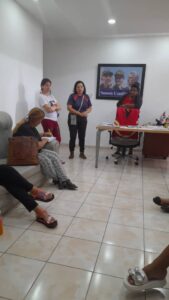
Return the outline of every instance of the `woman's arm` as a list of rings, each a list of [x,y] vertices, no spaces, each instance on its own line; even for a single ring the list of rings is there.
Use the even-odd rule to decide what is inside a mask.
[[[45,111],[49,113],[59,110],[58,105],[59,104],[55,104],[51,106],[47,104],[46,103],[43,107]]]
[[[68,103],[67,107],[68,111],[73,114],[80,116],[82,116],[82,113],[74,109],[73,109],[72,105],[69,105]]]
[[[81,113],[81,116],[85,117],[89,116],[88,115],[92,110],[92,106],[90,106],[87,110]]]

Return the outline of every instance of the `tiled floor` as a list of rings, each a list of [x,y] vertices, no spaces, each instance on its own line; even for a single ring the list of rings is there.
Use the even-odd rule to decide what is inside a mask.
[[[154,300],[169,299],[169,275],[166,289],[152,291],[147,293],[132,294],[127,292],[122,284],[123,278],[127,273],[128,267],[137,265],[141,267],[146,263],[151,262],[165,246],[169,245],[169,215],[164,213],[152,203],[152,197],[156,195],[169,196],[169,161],[148,159],[141,161],[139,166],[135,166],[132,162],[126,162],[115,166],[112,159],[106,162],[105,157],[111,150],[101,149],[98,169],[94,169],[94,160],[95,154],[94,149],[88,148],[86,152],[88,159],[84,161],[80,160],[77,151],[75,159],[71,161],[68,160],[68,147],[61,147],[62,158],[66,160],[65,168],[70,177],[79,187],[78,191],[60,191],[49,183],[44,188],[55,193],[55,200],[47,204],[43,204],[53,216],[58,219],[59,224],[56,229],[51,230],[38,223],[34,222],[34,213],[29,214],[21,205],[4,217],[5,233],[0,239],[0,299],[25,300]]]

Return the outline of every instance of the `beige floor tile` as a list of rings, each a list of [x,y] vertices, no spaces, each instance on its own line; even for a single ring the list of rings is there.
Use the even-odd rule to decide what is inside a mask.
[[[111,244],[116,246],[127,247],[135,249],[142,250],[144,249],[143,244],[143,231],[141,228],[129,227],[115,224],[109,223],[107,227],[106,232],[104,238],[104,243]]]
[[[152,263],[153,260],[158,257],[159,254],[155,253],[147,252],[145,252],[145,265]],[[165,288],[169,288],[169,273],[168,273],[166,278],[167,282],[166,286],[165,287]]]
[[[114,179],[115,181],[117,180],[119,181],[122,175],[121,169],[120,171],[115,170],[113,171],[112,169],[112,172],[107,172],[104,170],[100,176],[100,179],[109,180],[107,181],[113,183]]]
[[[134,190],[132,186],[121,186],[123,185],[119,186],[116,196],[121,198],[121,197],[125,198],[123,197],[135,199],[140,199],[141,201],[142,197],[142,189],[140,188],[135,188]]]
[[[166,300],[164,299],[168,300],[169,298],[169,290],[167,289],[161,289],[155,290],[155,289],[146,293],[146,300]]]
[[[88,194],[87,192],[73,191],[66,190],[60,195],[59,200],[63,200],[61,201],[65,200],[70,202],[71,203],[73,201],[77,201],[81,203],[83,203],[86,198]]]
[[[0,251],[4,252],[19,238],[24,231],[24,229],[17,228],[13,228],[9,226],[8,228],[8,226],[4,226],[4,232],[2,236],[0,236]]]
[[[39,261],[29,259],[12,255],[6,254],[4,254],[0,259],[0,296],[14,300],[21,300],[25,297],[39,273],[44,265],[44,263]]]
[[[68,229],[65,234],[67,236],[84,239],[99,242],[101,242],[104,232],[106,225],[106,223],[102,222],[96,221],[80,218],[75,218],[72,223]]]
[[[91,277],[91,272],[84,271],[67,267],[57,265],[53,264],[47,264],[34,285],[26,298],[26,300],[56,300],[84,300],[88,287]]]
[[[100,247],[100,243],[92,242],[73,238],[65,237],[64,236],[53,253],[49,261],[54,263],[61,264],[72,267],[81,268],[89,271],[93,271],[96,260]]]
[[[97,176],[92,174],[91,172],[91,175],[89,171],[88,173],[86,172],[85,172],[81,174],[79,173],[77,174],[75,178],[76,181],[84,183],[89,183],[90,185],[90,183],[94,184],[98,179],[98,174]]]
[[[9,250],[8,248],[8,253],[9,253],[30,258],[35,259],[46,261],[52,253],[58,242],[60,238],[60,236],[55,235],[55,236],[49,233],[38,232],[29,230],[28,230],[15,242]]]
[[[102,221],[107,222],[107,220],[108,220],[111,208],[103,206],[101,207],[95,205],[91,205],[84,203],[86,204],[83,204],[79,211],[77,215],[77,217],[83,218],[90,219],[98,221]]]
[[[58,214],[71,216],[75,216],[75,215],[79,209],[81,205],[81,203],[77,201],[69,201],[60,199],[51,204],[51,205],[48,210],[51,214]]]
[[[111,184],[113,185],[109,184],[104,184],[96,183],[93,187],[91,191],[93,193],[97,193],[105,195],[106,194],[108,196],[114,196],[116,193],[117,189],[117,185],[113,186],[115,185]]]
[[[74,183],[78,186],[78,191],[81,192],[89,192],[93,186],[93,183],[87,182],[81,182],[76,179]]]
[[[109,222],[113,223],[118,224],[129,226],[139,227],[143,227],[143,218],[142,214],[138,211],[129,210],[121,209],[117,209],[113,208],[111,212],[111,213],[110,217]]]
[[[97,181],[97,185],[112,185],[114,189],[118,189],[117,188],[119,184],[119,179],[117,178],[118,179],[113,179],[110,177],[111,178],[106,178],[100,177]]]
[[[159,253],[168,245],[169,237],[169,233],[167,232],[158,231],[152,230],[147,230],[149,229],[145,230],[145,251]]]
[[[52,234],[63,235],[64,233],[67,229],[71,222],[72,222],[73,218],[69,216],[60,215],[54,214],[52,212],[52,217],[54,217],[58,222],[58,223],[57,227],[51,230],[45,226],[35,221],[29,228],[30,230],[34,230],[36,231],[48,233]]]
[[[138,266],[142,268],[144,265],[144,252],[138,250],[119,247],[108,245],[103,244],[100,251],[97,263],[95,270],[95,272],[102,273],[108,275],[124,278],[126,275],[129,268],[134,266]]]
[[[155,213],[150,211],[148,212],[146,211],[144,215],[144,227],[148,229],[157,230],[168,232],[169,232],[169,218],[168,214],[164,212],[160,209],[159,208],[158,214],[153,214]]]
[[[26,229],[27,228],[32,224],[35,219],[35,216],[33,212],[31,213],[27,212],[24,208],[19,208],[21,207],[14,209],[6,215],[4,217],[4,223],[5,225],[17,227]]]
[[[95,273],[93,276],[89,290],[86,300],[137,300],[145,300],[145,298],[144,293],[136,293],[138,294],[133,293],[129,293],[123,286],[123,282],[120,278],[116,278],[103,275]]]
[[[114,200],[114,196],[101,195],[98,193],[90,193],[86,199],[85,202],[87,204],[102,206],[108,207],[112,207]]]
[[[130,210],[139,211],[140,213],[143,212],[143,204],[142,200],[138,199],[124,197],[118,198],[120,197],[116,197],[113,205],[113,208],[126,209]]]

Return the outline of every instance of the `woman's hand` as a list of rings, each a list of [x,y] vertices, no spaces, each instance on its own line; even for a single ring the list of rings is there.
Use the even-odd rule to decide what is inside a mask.
[[[82,112],[80,116],[83,117],[87,117],[88,116],[88,112],[86,111],[84,112]]]
[[[42,139],[42,140],[38,142],[38,148],[39,150],[43,148],[48,142],[48,141],[47,137],[46,139]]]
[[[42,136],[45,137],[49,137],[53,136],[51,132],[49,130],[48,132],[44,132]]]

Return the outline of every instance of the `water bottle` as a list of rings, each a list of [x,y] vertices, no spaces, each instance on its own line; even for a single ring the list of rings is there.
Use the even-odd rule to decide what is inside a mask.
[[[0,212],[0,235],[4,234],[3,233],[3,221],[1,211]]]

